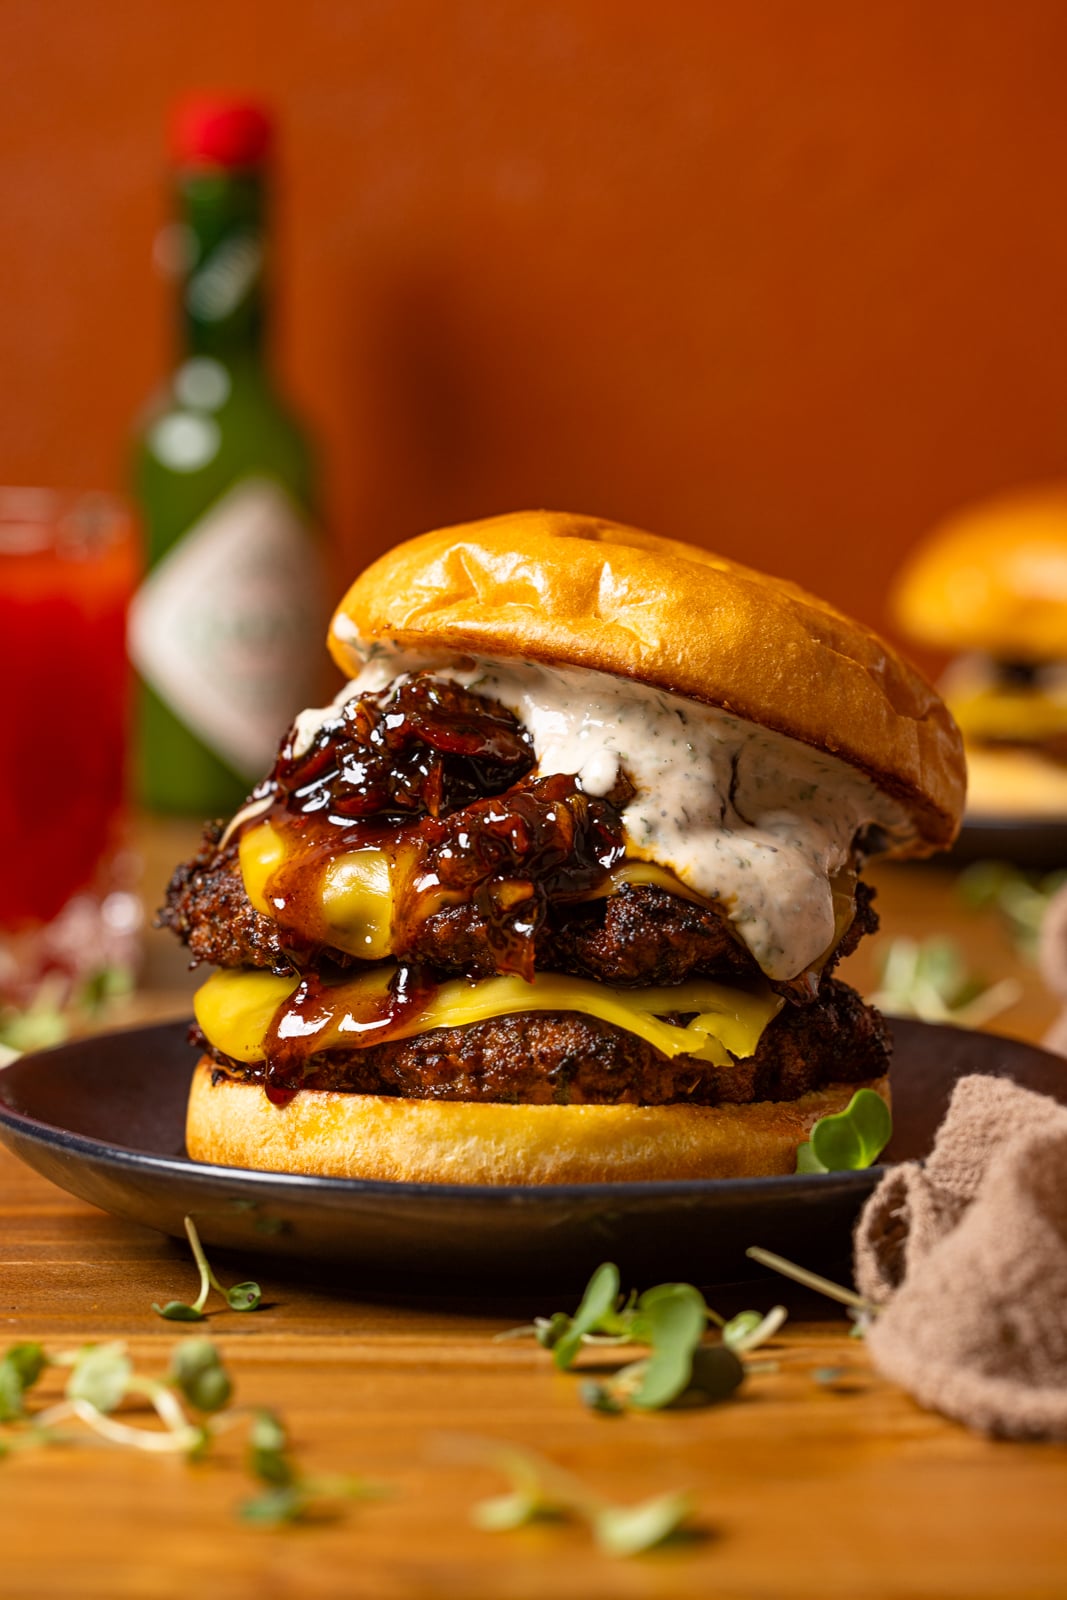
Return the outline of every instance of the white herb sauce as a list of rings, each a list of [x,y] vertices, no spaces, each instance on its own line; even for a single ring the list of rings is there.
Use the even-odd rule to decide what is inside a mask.
[[[854,835],[867,823],[876,823],[900,842],[912,833],[906,813],[866,777],[841,760],[722,711],[647,686],[586,669],[552,667],[520,660],[450,660],[375,647],[372,657],[334,703],[384,688],[400,676],[424,669],[503,704],[524,724],[534,744],[539,775],[574,774],[589,795],[607,795],[622,769],[637,792],[622,812],[630,856],[668,868],[699,894],[721,903],[762,970],[773,979],[789,979],[819,959],[834,940],[835,924],[830,878],[848,864]],[[296,725],[296,753],[306,751],[333,707],[301,712]]]

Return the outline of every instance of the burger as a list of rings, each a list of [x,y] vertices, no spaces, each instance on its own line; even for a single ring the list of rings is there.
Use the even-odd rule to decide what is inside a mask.
[[[1022,491],[968,508],[933,530],[903,569],[894,596],[894,615],[903,632],[917,643],[950,654],[951,661],[939,685],[964,735],[969,773],[968,818],[1061,818],[1067,815],[1067,483]]]
[[[210,827],[197,857],[175,872],[161,917],[214,972],[198,992],[187,1144],[192,1158],[237,1166],[375,1179],[494,1185],[789,1173],[816,1119],[844,1108],[861,1085],[886,1096],[890,1041],[883,1019],[834,975],[837,962],[877,925],[861,869],[871,856],[921,856],[950,843],[958,826],[965,782],[958,731],[935,691],[875,635],[803,591],[698,548],[589,517],[530,511],[430,533],[392,550],[358,577],[331,621],[329,650],[350,679],[331,705],[299,714],[270,773],[227,827]]]

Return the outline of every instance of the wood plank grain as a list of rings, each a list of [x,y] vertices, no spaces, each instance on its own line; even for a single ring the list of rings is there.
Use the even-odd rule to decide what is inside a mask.
[[[93,1448],[21,1455],[1,1463],[4,1596],[124,1598],[197,1592],[203,1596],[440,1595],[465,1600],[705,1595],[750,1597],[957,1596],[981,1600],[1059,1594],[1067,1573],[1067,1453],[1054,1448],[989,1443],[921,1410],[870,1372],[864,1350],[841,1323],[792,1323],[774,1343],[778,1372],[751,1377],[741,1400],[711,1410],[609,1419],[583,1409],[574,1376],[556,1373],[547,1354],[531,1344],[493,1344],[492,1336],[530,1308],[376,1303],[261,1268],[269,1309],[246,1317],[224,1311],[208,1324],[235,1376],[240,1403],[278,1407],[309,1470],[361,1471],[391,1489],[390,1497],[320,1526],[261,1532],[237,1523],[234,1509],[249,1492],[236,1434],[221,1442],[217,1459],[193,1466]],[[37,1337],[67,1347],[91,1338],[126,1337],[139,1364],[161,1371],[178,1330],[150,1313],[151,1298],[193,1292],[192,1266],[179,1246],[73,1202],[56,1205],[52,1189],[0,1154],[0,1194],[6,1213],[0,1247],[0,1325],[7,1340]],[[546,1525],[503,1536],[479,1532],[469,1522],[472,1504],[504,1486],[492,1468],[453,1457],[457,1440],[513,1441],[544,1453],[621,1503],[677,1487],[694,1491],[701,1536],[626,1563],[599,1554],[582,1527]],[[816,1382],[812,1373],[829,1366],[845,1372],[832,1386]]]
[[[389,1488],[389,1497],[315,1526],[268,1531],[241,1525],[234,1510],[250,1492],[237,1431],[220,1442],[216,1458],[194,1465],[95,1448],[41,1451],[0,1460],[0,1595],[5,1600],[127,1600],[178,1595],[238,1600],[443,1596],[448,1600],[622,1600],[696,1595],[722,1600],[998,1600],[1067,1594],[1067,1451],[1051,1446],[991,1443],[921,1409],[870,1371],[864,1347],[818,1301],[791,1299],[798,1312],[769,1351],[779,1370],[751,1377],[738,1401],[708,1410],[603,1418],[581,1406],[575,1376],[556,1373],[547,1354],[532,1344],[494,1344],[492,1335],[551,1306],[523,1301],[375,1299],[347,1279],[302,1277],[274,1263],[219,1260],[227,1275],[259,1275],[267,1305],[253,1316],[221,1311],[206,1326],[234,1373],[240,1405],[274,1405],[285,1417],[308,1470],[362,1472]],[[126,1338],[140,1366],[161,1372],[173,1342],[189,1332],[152,1314],[151,1300],[195,1293],[195,1271],[184,1247],[74,1201],[0,1150],[0,1343],[41,1337],[54,1349],[107,1338]],[[695,1536],[626,1563],[602,1555],[581,1526],[545,1524],[503,1536],[478,1532],[469,1520],[473,1504],[505,1486],[494,1469],[469,1458],[472,1440],[518,1442],[567,1467],[605,1496],[625,1503],[678,1487],[694,1492]],[[995,918],[966,912],[942,872],[895,869],[880,875],[884,932],[949,933],[990,978],[1012,971],[1024,981],[1023,1001],[997,1026],[1036,1039],[1056,1009]],[[138,1019],[180,1013],[188,996],[169,982],[137,997]],[[869,940],[849,964],[852,981],[869,988],[874,968]],[[164,842],[170,860],[189,842],[171,829]],[[777,1284],[749,1291],[760,1304],[788,1290]],[[842,1369],[833,1384],[815,1381],[821,1368]]]

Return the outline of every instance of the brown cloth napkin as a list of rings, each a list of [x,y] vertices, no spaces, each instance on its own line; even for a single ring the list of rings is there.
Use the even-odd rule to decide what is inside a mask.
[[[959,1081],[925,1167],[913,1162],[891,1169],[865,1206],[855,1234],[855,1273],[858,1290],[881,1308],[866,1333],[873,1365],[923,1404],[985,1433],[1006,1437],[1067,1439],[1067,1108],[1004,1079],[977,1075]]]

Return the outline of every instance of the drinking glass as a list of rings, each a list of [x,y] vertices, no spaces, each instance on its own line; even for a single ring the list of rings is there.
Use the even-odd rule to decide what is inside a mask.
[[[67,1018],[110,989],[127,983],[136,963],[142,914],[136,890],[136,861],[127,839],[126,782],[130,688],[125,639],[126,613],[140,565],[132,516],[122,502],[107,495],[24,489],[0,489],[0,1030],[0,1043],[19,1048],[64,1036]]]

